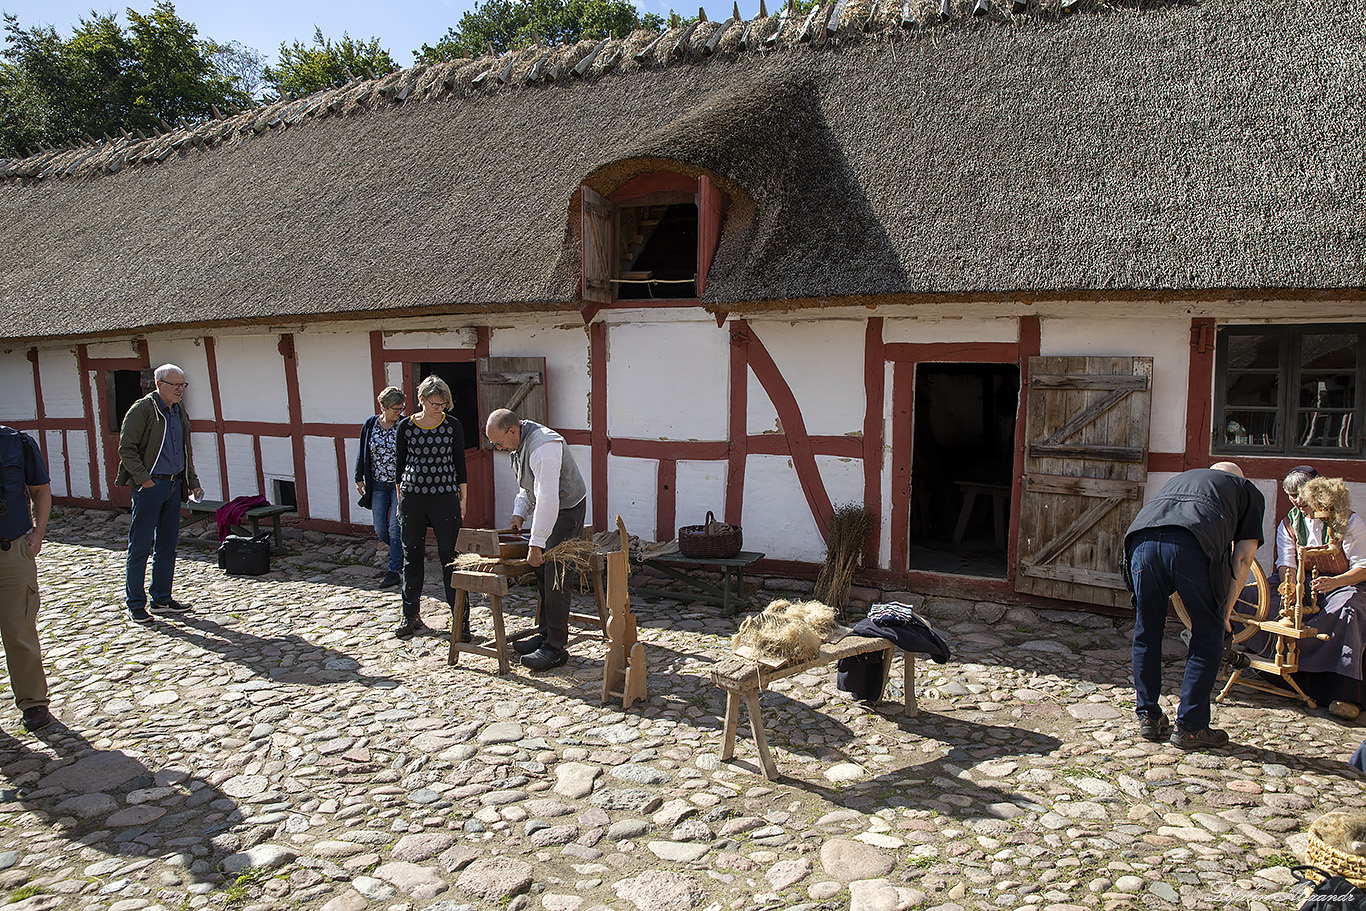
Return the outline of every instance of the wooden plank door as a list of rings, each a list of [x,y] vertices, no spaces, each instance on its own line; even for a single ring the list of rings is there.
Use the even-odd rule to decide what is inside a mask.
[[[476,466],[480,477],[485,479],[476,493],[472,484],[468,516],[481,516],[479,524],[467,518],[468,527],[502,527],[510,518],[510,503],[502,516],[495,511],[493,479],[494,456],[491,444],[483,433],[484,424],[491,412],[500,408],[508,408],[516,412],[520,418],[548,425],[545,357],[492,357],[478,359],[476,364],[481,447],[477,450],[467,450],[467,467],[471,477],[475,477]]]
[[[1026,430],[1026,447],[1020,512],[1016,591],[1040,596],[1119,607],[1130,605],[1127,587],[1119,571],[1124,534],[1141,505],[1147,463],[1151,397],[1152,358],[1136,357],[1034,357],[1030,359]]]

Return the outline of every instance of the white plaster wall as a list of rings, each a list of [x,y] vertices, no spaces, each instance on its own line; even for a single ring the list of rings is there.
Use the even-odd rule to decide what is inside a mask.
[[[608,455],[608,517],[603,527],[615,528],[615,518],[618,514],[625,523],[629,534],[634,534],[647,541],[655,538],[657,527],[657,477],[658,461],[650,459],[626,458]]]
[[[306,436],[304,440],[304,449],[307,467],[307,493],[309,516],[313,518],[341,521],[339,480],[336,463],[335,442],[329,438]]]
[[[746,435],[776,434],[781,436],[782,430],[776,410],[768,394],[752,371],[747,369],[746,374],[747,389],[746,398]]]
[[[833,507],[837,507],[844,504],[864,505],[863,474],[863,464],[862,460],[830,456],[816,456],[816,464]],[[883,511],[878,504],[872,504],[871,508],[879,513]],[[824,549],[820,557],[824,561]]]
[[[85,416],[80,383],[80,373],[75,351],[71,349],[39,349],[39,370],[43,390],[45,413],[49,418],[80,418]]]
[[[675,518],[677,526],[702,524],[708,511],[713,512],[717,520],[724,521],[725,511],[725,494],[728,463],[723,461],[678,461],[675,470]],[[676,528],[671,531],[671,536],[676,533]]]
[[[605,517],[603,522],[598,522],[593,513],[593,482],[591,458],[591,446],[569,446],[570,451],[583,478],[588,492],[586,499],[585,516],[585,524],[590,525],[599,530],[607,529],[607,523],[611,522],[614,529],[614,520],[612,516]]]
[[[1186,402],[1190,348],[1190,321],[1185,313],[1179,319],[1106,317],[1090,318],[1073,314],[1063,318],[1041,320],[1041,354],[1045,356],[1143,356],[1154,358],[1149,443],[1150,452],[1184,452],[1186,448]]]
[[[588,334],[583,328],[543,327],[498,329],[490,333],[490,357],[544,357],[546,361],[546,393],[549,425],[556,429],[589,429],[591,382],[589,370],[590,346]],[[488,415],[480,414],[481,422]]]
[[[611,326],[608,333],[608,431],[611,436],[652,440],[726,440],[728,433],[729,395],[728,391],[729,333],[712,322],[651,323]]]
[[[71,488],[69,495],[88,498],[93,496],[90,480],[88,452],[89,442],[87,433],[83,431],[71,431],[67,435],[69,449],[68,454],[71,464]]]
[[[883,568],[892,568],[890,559],[892,530],[891,513],[893,469],[892,452],[890,442],[890,433],[892,425],[892,395],[884,394],[882,423],[883,431],[882,437],[883,445],[881,457],[881,499],[877,509],[879,516],[879,566]],[[884,370],[884,390],[892,390],[894,365],[887,363]]]
[[[798,322],[774,322],[752,323],[751,328],[777,366],[797,401],[807,433],[814,435],[840,435],[861,432],[865,409],[864,354],[866,323],[852,320],[809,320]],[[768,395],[761,391],[761,397],[767,401]]]
[[[395,387],[401,389],[403,388],[402,369],[403,364],[397,363],[389,363],[385,365],[386,385]],[[377,408],[377,403],[375,403],[376,413],[378,413]],[[415,406],[417,403],[407,403]],[[405,408],[405,412],[412,409]]]
[[[191,441],[194,464],[205,499],[224,500],[222,488],[216,435],[209,433],[192,432]]]
[[[47,465],[50,478],[52,495],[59,497],[69,496],[69,492],[66,485],[66,462],[67,456],[63,447],[62,435],[60,431],[47,431],[45,435],[47,446]]]
[[[289,421],[288,400],[283,360],[277,348],[278,336],[221,336],[216,339],[216,361],[218,366],[223,418],[230,421],[285,422]]]
[[[97,420],[97,430],[93,440],[89,441],[91,455],[97,467],[97,473],[100,499],[110,499],[110,492],[108,488],[111,473],[106,470],[104,447],[102,443],[103,423]],[[99,372],[87,376],[90,388],[90,400],[97,405],[98,401],[98,390],[97,385]],[[89,486],[88,472],[85,472],[86,476],[85,484]]]
[[[174,364],[181,368],[189,385],[182,400],[193,424],[196,417],[216,418],[213,406],[212,389],[208,372],[207,355],[201,339],[197,338],[177,339],[149,339],[149,362],[153,369],[167,363]]]
[[[272,478],[295,480],[292,443],[289,438],[277,437],[262,437],[261,442],[261,461],[267,485],[267,495],[271,495],[270,482]]]
[[[383,347],[387,349],[462,348],[474,348],[477,341],[477,331],[472,328],[457,328],[453,329],[432,329],[413,331],[392,330],[383,332]],[[367,351],[365,363],[369,365],[368,332],[366,338]]]
[[[822,563],[825,555],[825,545],[789,458],[785,456],[765,456],[749,456],[746,465],[744,507],[741,520],[745,550],[763,552],[771,558]]]
[[[33,365],[28,361],[25,349],[0,352],[0,423],[36,419],[37,413],[34,392]]]
[[[303,333],[295,335],[295,349],[298,362],[300,395],[303,420],[310,423],[356,424],[357,430],[365,418],[376,413],[372,377],[368,334],[356,332],[346,333]]]
[[[1019,340],[1018,319],[1014,316],[997,318],[965,317],[917,318],[888,318],[883,321],[883,340],[887,343],[1013,343]]]
[[[140,356],[140,347],[133,339],[122,339],[117,341],[91,343],[87,345],[87,354],[90,359],[116,359]]]
[[[258,487],[253,439],[250,435],[229,433],[224,436],[225,452],[228,472],[228,484],[233,497],[262,494]]]

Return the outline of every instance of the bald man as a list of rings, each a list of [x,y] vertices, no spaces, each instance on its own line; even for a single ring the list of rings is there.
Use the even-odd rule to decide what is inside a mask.
[[[1126,579],[1134,596],[1136,616],[1133,644],[1133,669],[1140,737],[1157,743],[1170,737],[1173,745],[1186,750],[1218,748],[1228,744],[1228,733],[1211,727],[1211,700],[1233,608],[1243,588],[1257,550],[1262,544],[1264,497],[1233,462],[1218,462],[1209,468],[1189,470],[1174,477],[1141,510],[1125,534]],[[1175,592],[1181,596],[1192,625],[1175,732],[1160,706],[1162,648],[1169,598]]]

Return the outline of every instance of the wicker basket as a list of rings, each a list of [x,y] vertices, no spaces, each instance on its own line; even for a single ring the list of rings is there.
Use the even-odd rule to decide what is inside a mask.
[[[1317,832],[1317,822],[1309,831],[1305,856],[1306,863],[1319,867],[1324,870],[1344,877],[1359,887],[1366,888],[1366,857],[1361,856],[1334,846],[1323,840]],[[1360,817],[1356,812],[1353,816]]]
[[[678,547],[683,556],[695,558],[729,558],[739,553],[742,548],[742,530],[740,526],[727,525],[716,521],[712,512],[708,511],[704,525],[683,526],[678,529]]]

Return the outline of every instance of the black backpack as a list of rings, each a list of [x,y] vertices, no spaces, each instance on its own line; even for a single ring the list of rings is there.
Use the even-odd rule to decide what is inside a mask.
[[[270,572],[271,540],[271,532],[267,531],[253,537],[230,535],[221,543],[218,553],[218,566],[231,575],[261,575]]]

